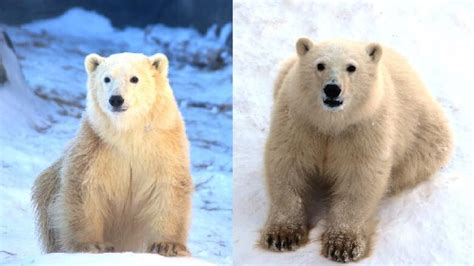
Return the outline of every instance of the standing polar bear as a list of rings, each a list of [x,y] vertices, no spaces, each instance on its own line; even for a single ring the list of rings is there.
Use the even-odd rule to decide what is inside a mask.
[[[297,56],[291,58],[283,64],[276,81],[274,93],[274,104],[270,132],[265,149],[265,171],[271,206],[267,222],[262,234],[261,245],[273,251],[293,250],[308,241],[309,207],[314,187],[327,193],[328,204],[327,228],[322,237],[323,255],[335,261],[343,262],[356,261],[368,255],[372,236],[376,225],[375,218],[376,210],[382,197],[388,194],[394,194],[428,179],[442,166],[447,163],[452,150],[452,134],[440,106],[429,93],[405,59],[392,50],[374,43],[363,43],[341,40],[316,43],[307,38],[300,38],[296,43]]]
[[[191,198],[193,187],[190,173],[189,146],[183,121],[168,81],[168,60],[163,53],[148,57],[141,54],[123,53],[104,58],[94,53],[86,57],[85,62],[88,78],[87,106],[77,135],[61,157],[38,176],[33,189],[33,199],[36,209],[38,227],[44,249],[48,252],[98,252],[127,251],[156,253],[167,256],[189,255],[186,245],[190,218]]]

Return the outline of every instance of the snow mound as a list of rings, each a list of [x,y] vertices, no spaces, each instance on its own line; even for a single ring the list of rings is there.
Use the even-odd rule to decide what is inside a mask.
[[[50,125],[45,118],[46,110],[40,107],[40,100],[35,97],[32,90],[30,89],[25,80],[16,55],[13,49],[7,41],[8,36],[0,27],[0,67],[2,78],[0,85],[0,97],[1,101],[0,108],[0,125],[9,125],[0,129],[0,137],[5,137],[16,136],[19,134],[24,134],[26,130],[32,127],[39,131],[43,130]]]
[[[110,20],[93,11],[88,11],[81,8],[72,8],[57,18],[40,20],[27,24],[23,25],[23,28],[38,34],[48,33],[55,36],[70,37],[85,37],[83,36],[106,38],[115,31],[111,24]]]

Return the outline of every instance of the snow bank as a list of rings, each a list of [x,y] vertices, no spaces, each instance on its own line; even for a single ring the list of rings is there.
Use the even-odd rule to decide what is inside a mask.
[[[0,136],[6,138],[9,136],[14,136],[25,133],[25,129],[32,127],[38,130],[43,130],[50,125],[45,118],[47,111],[40,107],[40,100],[35,98],[32,90],[28,86],[25,80],[18,61],[12,46],[11,48],[7,43],[8,35],[4,34],[0,27],[0,64],[4,78],[0,84],[0,125],[9,125],[0,131]]]
[[[37,34],[45,34],[45,33],[64,38],[71,37],[77,37],[82,38],[86,36],[90,38],[92,37],[99,38],[107,38],[116,31],[112,26],[110,20],[103,16],[93,11],[88,11],[81,8],[72,8],[57,18],[40,20],[24,25],[23,28]]]
[[[215,25],[209,28],[206,34],[203,35],[193,28],[171,28],[161,24],[153,25],[148,26],[144,31],[136,28],[126,28],[123,32],[113,28],[109,19],[93,11],[88,11],[81,8],[72,8],[59,17],[37,21],[23,26],[24,29],[36,34],[47,34],[55,37],[76,39],[85,37],[94,38],[108,42],[112,36],[119,39],[112,40],[112,42],[120,41],[124,43],[131,42],[140,45],[133,45],[136,50],[143,50],[144,40],[146,46],[152,46],[157,51],[167,54],[172,60],[204,68],[217,69],[221,68],[231,63],[231,49],[230,45],[231,35],[231,23],[227,23],[221,29]]]
[[[471,254],[473,246],[472,153],[472,86],[474,79],[468,58],[473,58],[473,27],[474,3],[468,1],[458,2],[438,1],[426,2],[400,1],[396,2],[370,1],[304,1],[246,1],[236,0],[234,4],[234,126],[234,163],[233,188],[235,192],[233,224],[234,246],[234,260],[235,264],[335,264],[320,256],[321,245],[319,239],[324,227],[324,220],[320,221],[310,234],[311,243],[296,252],[277,254],[261,250],[256,246],[260,230],[265,223],[268,205],[264,184],[262,160],[264,143],[268,132],[272,99],[272,87],[280,62],[294,52],[297,38],[305,35],[317,40],[344,38],[377,41],[394,48],[404,54],[418,71],[428,87],[444,107],[455,133],[455,152],[452,162],[433,179],[395,198],[385,200],[379,211],[380,224],[372,256],[362,261],[362,265],[440,264],[459,265],[472,264]]]
[[[202,36],[197,30],[190,28],[184,28],[172,29],[173,34],[169,34],[170,28],[163,25],[157,25],[149,27],[144,31],[148,32],[146,37],[149,42],[153,42],[162,47],[166,53],[172,55],[172,59],[188,63],[200,67],[207,67],[211,69],[218,69],[225,65],[231,64],[231,48],[229,42],[231,39],[231,24],[227,23],[220,29],[215,25],[208,29],[206,35]]]

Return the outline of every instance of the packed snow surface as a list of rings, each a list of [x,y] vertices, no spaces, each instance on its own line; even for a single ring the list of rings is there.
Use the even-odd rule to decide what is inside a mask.
[[[359,265],[401,265],[405,264],[428,265],[472,265],[473,235],[473,206],[472,193],[473,185],[472,156],[473,146],[472,131],[473,111],[472,102],[474,78],[472,71],[474,1],[345,1],[249,1],[235,0],[234,5],[234,150],[234,214],[233,218],[234,246],[233,256],[235,265],[250,264],[260,265],[295,264],[312,265],[335,264],[320,255],[321,247],[320,236],[324,229],[324,220],[319,221],[310,233],[310,243],[297,251],[288,253],[275,253],[263,250],[256,245],[265,222],[269,204],[264,185],[263,166],[263,148],[269,129],[273,84],[281,61],[294,53],[296,40],[301,36],[308,36],[317,41],[335,38],[341,38],[379,42],[395,49],[407,57],[448,115],[454,133],[455,151],[450,163],[431,180],[403,193],[397,197],[384,200],[378,211],[379,225],[372,255],[361,261]]]
[[[199,265],[207,261],[220,264],[230,264],[232,251],[231,233],[232,197],[232,73],[231,54],[226,40],[229,38],[231,23],[220,29],[212,26],[205,36],[190,28],[170,28],[163,25],[151,25],[143,29],[135,28],[115,29],[108,19],[95,12],[74,8],[59,17],[35,22],[20,26],[3,26],[11,38],[26,82],[17,82],[0,87],[0,148],[0,264],[78,264],[91,263],[100,265],[117,263],[138,265],[146,264],[181,265],[187,263]],[[186,123],[187,133],[191,143],[192,171],[195,187],[192,226],[190,232],[189,247],[195,259],[168,259],[157,255],[128,253],[95,255],[85,254],[41,254],[34,226],[34,219],[30,199],[30,190],[36,176],[59,156],[66,144],[75,135],[85,103],[86,87],[86,73],[84,69],[84,57],[90,53],[98,53],[104,56],[125,51],[143,53],[149,55],[160,52],[167,54],[170,59],[170,81]],[[8,69],[15,69],[13,57],[3,60]],[[22,74],[17,66],[17,75]]]

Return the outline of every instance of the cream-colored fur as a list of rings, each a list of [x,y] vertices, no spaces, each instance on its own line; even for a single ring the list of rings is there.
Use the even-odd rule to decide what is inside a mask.
[[[88,77],[88,87],[87,106],[77,135],[60,159],[42,173],[34,183],[33,198],[38,217],[38,227],[44,249],[48,252],[97,252],[120,251],[151,252],[169,256],[189,254],[186,247],[191,207],[192,180],[190,174],[189,147],[183,122],[167,78],[168,62],[166,56],[159,54],[149,57],[139,54],[123,53],[104,58],[94,54],[88,56],[85,61]],[[108,101],[111,95],[123,95],[125,112],[113,112]],[[130,82],[133,75],[139,79],[137,83]],[[107,76],[109,83],[103,81]]]
[[[293,250],[307,241],[309,220],[307,208],[314,188],[318,187],[327,192],[328,205],[327,228],[322,237],[323,255],[333,260],[343,262],[356,261],[368,255],[372,235],[376,225],[375,212],[383,195],[393,194],[426,180],[448,161],[452,148],[452,135],[446,119],[439,104],[433,98],[404,58],[391,49],[375,44],[339,40],[316,43],[307,38],[300,38],[297,43],[297,55],[285,62],[275,84],[275,99],[270,130],[265,153],[265,171],[271,206],[267,222],[262,234],[261,244],[271,250],[280,251]],[[327,82],[336,82],[341,86],[343,105],[332,109],[324,105],[322,91]],[[357,68],[355,72],[349,73],[346,68],[351,64]],[[324,63],[325,69],[321,71],[317,70],[317,63]]]

